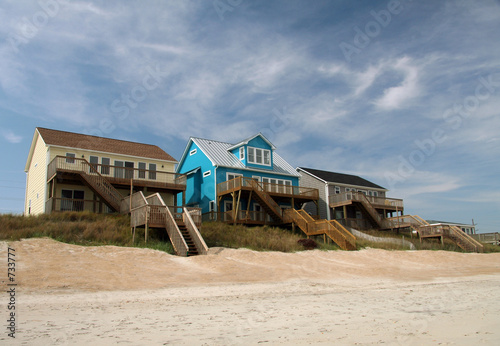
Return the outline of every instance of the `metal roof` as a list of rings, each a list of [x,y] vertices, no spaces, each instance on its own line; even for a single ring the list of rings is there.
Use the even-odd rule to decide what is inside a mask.
[[[214,166],[220,166],[248,170],[295,176],[300,176],[293,167],[289,164],[278,154],[273,151],[273,169],[267,169],[263,168],[261,169],[253,167],[246,167],[234,154],[229,151],[234,145],[234,144],[211,140],[193,137],[191,139],[205,154]]]

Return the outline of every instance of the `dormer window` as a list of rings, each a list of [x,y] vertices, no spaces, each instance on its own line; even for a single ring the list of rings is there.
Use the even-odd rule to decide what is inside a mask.
[[[248,147],[248,162],[250,163],[264,165],[270,166],[271,164],[271,154],[270,150],[263,149],[251,147]]]

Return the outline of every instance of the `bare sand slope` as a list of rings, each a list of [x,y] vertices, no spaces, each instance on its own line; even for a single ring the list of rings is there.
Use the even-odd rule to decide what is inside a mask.
[[[295,253],[265,252],[258,252],[245,249],[234,249],[212,248],[209,255],[184,258],[170,255],[160,251],[110,246],[96,247],[84,247],[60,243],[50,239],[29,239],[10,244],[15,248],[20,270],[18,281],[25,291],[64,289],[97,291],[104,290],[134,290],[191,285],[250,282],[272,282],[301,279],[330,280],[362,277],[367,278],[402,280],[430,280],[434,278],[447,277],[469,276],[500,273],[500,254],[469,254],[439,251],[390,251],[371,249],[351,252],[341,251],[333,251],[327,252],[318,250]]]
[[[82,247],[59,243],[48,239],[32,239],[9,243],[16,250],[18,290],[17,300],[18,324],[16,340],[9,338],[6,333],[0,334],[0,344],[24,344],[28,345],[63,344],[83,345],[90,344],[216,345],[253,344],[375,344],[384,343],[393,345],[450,344],[466,345],[475,344],[500,345],[500,254],[466,254],[438,251],[388,251],[371,249],[354,252],[336,252],[308,251],[292,254],[271,252],[261,253],[248,250],[211,249],[211,255],[182,258],[151,250],[114,247]],[[0,243],[0,258],[6,258],[7,243]]]

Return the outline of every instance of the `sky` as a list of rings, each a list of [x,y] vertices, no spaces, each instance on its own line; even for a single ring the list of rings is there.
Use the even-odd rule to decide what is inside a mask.
[[[500,232],[500,46],[500,0],[414,1],[284,0],[132,1],[0,0],[0,136],[3,164],[0,168],[0,213],[22,213],[25,193],[25,163],[36,126],[154,144],[179,160],[190,136],[235,143],[261,131],[276,147],[280,155],[293,165],[359,175],[390,190],[387,196],[404,199],[405,213],[435,220],[477,224],[478,232]]]

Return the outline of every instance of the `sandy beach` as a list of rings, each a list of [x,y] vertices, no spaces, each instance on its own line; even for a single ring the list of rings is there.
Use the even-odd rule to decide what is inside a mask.
[[[6,268],[7,246],[16,250],[16,339],[11,339],[5,327],[0,337],[0,344],[38,345],[139,344],[205,345],[264,344],[324,344],[367,345],[383,343],[393,345],[449,344],[460,345],[481,344],[500,345],[500,254],[469,254],[439,251],[390,251],[371,249],[351,252],[339,251],[307,251],[291,254],[217,248],[212,248],[208,256],[181,258],[155,250],[114,247],[84,247],[60,243],[49,239],[30,239],[17,242],[1,243],[0,256]],[[2,293],[3,320],[8,319],[8,293]],[[5,288],[7,283],[5,274],[1,281]]]

